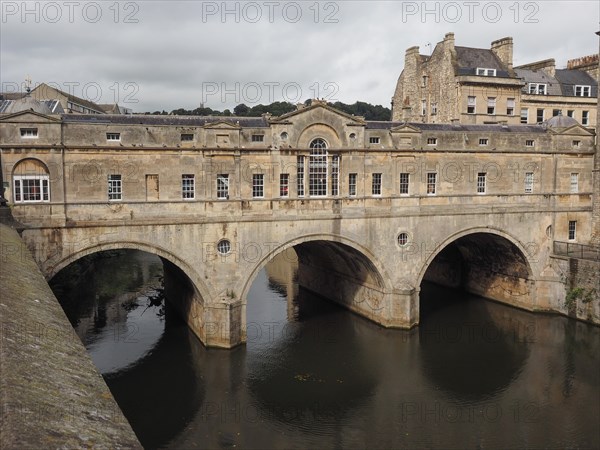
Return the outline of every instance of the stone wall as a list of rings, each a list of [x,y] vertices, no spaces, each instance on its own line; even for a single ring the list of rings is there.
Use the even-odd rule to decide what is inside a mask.
[[[0,349],[0,447],[4,449],[49,448],[142,448],[135,435],[63,312],[61,307],[17,232],[4,225],[0,225],[1,258],[0,283],[2,294],[0,301],[1,320]]]

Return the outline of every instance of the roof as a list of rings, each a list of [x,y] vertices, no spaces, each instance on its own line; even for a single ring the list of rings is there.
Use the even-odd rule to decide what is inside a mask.
[[[61,116],[65,123],[117,124],[120,125],[143,124],[161,126],[173,125],[201,127],[213,123],[223,122],[242,127],[254,128],[269,127],[269,121],[263,117],[210,116],[187,116],[165,115],[133,115],[111,114],[96,115],[84,114],[65,114]]]
[[[557,115],[547,120],[546,123],[549,128],[568,128],[575,125],[579,125],[579,122],[575,119],[569,116]]]
[[[31,110],[46,115],[52,114],[52,111],[48,103],[39,101],[29,96],[26,96],[19,99],[13,100],[4,100],[0,101],[0,113],[9,114],[13,114],[18,112]]]
[[[61,90],[49,85],[42,83],[32,90],[32,93],[35,93],[36,96],[46,99],[52,99],[57,97],[54,95],[48,95],[44,98],[48,89],[56,92],[66,97],[69,102],[75,103],[89,109],[102,113],[104,112],[100,106],[95,103],[67,93]],[[39,90],[40,92],[35,92]]]
[[[598,98],[598,83],[590,74],[582,70],[570,69],[561,69],[556,71],[556,79],[560,82],[563,96],[575,96],[575,91],[574,87],[577,85],[591,86],[591,98]]]
[[[508,70],[508,69],[492,51],[488,49],[483,49],[457,46],[455,48],[457,57],[458,75],[476,75],[476,68],[485,68],[496,69],[496,77],[512,77]]]
[[[528,93],[528,83],[538,83],[547,84],[547,89],[548,95],[563,95],[559,81],[554,77],[551,76],[543,70],[535,70],[515,68],[515,71],[518,77],[523,79],[526,83],[522,90],[523,93]]]
[[[470,132],[501,132],[524,133],[545,133],[545,129],[541,126],[537,125],[519,125],[483,124],[478,125],[458,124],[434,124],[418,123],[396,122],[389,122],[367,121],[367,129],[390,129],[399,127],[405,125],[424,131],[447,131]]]

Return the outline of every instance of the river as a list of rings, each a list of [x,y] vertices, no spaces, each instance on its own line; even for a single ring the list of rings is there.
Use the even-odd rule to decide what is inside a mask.
[[[231,350],[206,349],[163,300],[161,260],[155,256],[135,251],[114,251],[92,255],[64,269],[50,282],[53,290],[124,413],[145,448],[470,448],[600,448],[600,328],[562,317],[525,312],[464,293],[429,284],[421,288],[421,325],[410,331],[385,329],[300,288],[294,283],[294,267],[289,257],[272,262],[257,276],[247,300],[247,344]]]

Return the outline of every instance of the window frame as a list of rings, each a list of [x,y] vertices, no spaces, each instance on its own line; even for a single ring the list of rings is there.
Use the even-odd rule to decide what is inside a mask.
[[[119,132],[106,132],[106,141],[109,142],[121,142],[121,133]]]
[[[37,127],[23,127],[25,128],[20,128],[20,137],[23,139],[38,139],[39,135],[39,131]]]
[[[290,174],[288,173],[281,173],[279,177],[279,196],[282,198],[289,198]]]
[[[427,179],[426,192],[428,196],[433,196],[437,195],[437,172],[428,172],[427,175]]]
[[[581,124],[584,126],[589,126],[590,120],[590,114],[589,110],[583,110],[582,113],[582,119]]]
[[[575,220],[569,220],[568,225],[568,240],[571,241],[576,241],[577,237],[577,221]]]
[[[327,197],[328,193],[329,175],[329,155],[327,142],[321,138],[316,138],[311,141],[310,146],[310,150],[308,170],[309,197]]]
[[[514,116],[514,114],[516,107],[516,99],[514,98],[507,98],[507,116]]]
[[[13,175],[13,198],[15,204],[30,203],[46,203],[50,202],[50,181],[48,173],[41,175]],[[33,187],[39,191],[40,199],[29,199],[25,200],[25,196],[30,196],[36,193],[29,192],[25,193],[25,185],[24,181],[30,182],[31,180],[39,182],[38,186]],[[28,183],[27,189],[30,190],[32,186]]]
[[[182,174],[181,178],[182,200],[195,200],[195,174]]]
[[[372,187],[371,191],[373,197],[378,197],[382,196],[382,180],[383,173],[379,172],[374,172],[376,173],[372,173]]]
[[[122,201],[123,197],[123,182],[121,174],[109,174],[107,179],[108,181],[108,190],[107,192],[109,201]]]
[[[476,114],[476,109],[477,97],[475,96],[468,96],[467,99],[467,114]],[[473,100],[471,103],[471,99]],[[471,109],[472,107],[472,111]]]
[[[547,95],[548,90],[547,89],[547,83],[530,83],[532,82],[528,83],[528,94],[539,95]]]
[[[216,189],[217,199],[222,200],[229,200],[229,174],[217,174],[216,183]]]
[[[265,197],[264,174],[260,173],[254,173],[252,179],[252,198],[257,199],[261,199]]]
[[[351,197],[356,197],[357,195],[357,173],[349,173],[348,182],[348,196]]]
[[[487,68],[481,67],[477,67],[476,70],[476,75],[479,76],[496,76],[497,72],[497,69]]]
[[[592,86],[590,85],[574,85],[574,95],[577,97],[591,97]],[[586,94],[587,91],[587,96]]]
[[[496,115],[497,99],[496,97],[487,97],[487,114],[490,115]]]
[[[183,142],[193,142],[194,140],[194,133],[181,133],[180,136],[180,141]]]
[[[572,194],[579,193],[579,173],[577,172],[571,172],[570,175],[570,179],[569,192]]]
[[[533,193],[534,189],[534,172],[526,172],[525,175],[524,182],[525,186],[524,187],[524,191],[527,195]]]
[[[479,172],[477,175],[476,190],[478,195],[483,195],[487,193],[487,173],[483,172]]]
[[[410,173],[403,172],[405,173],[399,173],[399,194],[402,196],[409,196],[410,194]]]

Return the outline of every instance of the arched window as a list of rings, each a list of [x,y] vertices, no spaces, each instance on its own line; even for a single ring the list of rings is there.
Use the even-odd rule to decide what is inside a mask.
[[[309,196],[327,196],[328,166],[328,160],[327,144],[321,137],[313,140],[310,144],[309,169]]]
[[[13,185],[14,203],[48,202],[50,199],[50,192],[49,173],[47,168],[41,161],[34,159],[26,159],[19,162],[15,167],[13,174]]]

